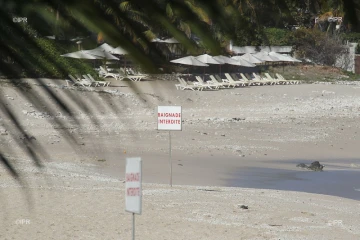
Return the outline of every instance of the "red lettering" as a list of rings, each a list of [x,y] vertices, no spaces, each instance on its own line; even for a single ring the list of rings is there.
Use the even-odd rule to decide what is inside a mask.
[[[127,194],[127,196],[140,196],[140,188],[138,187],[136,188],[127,188],[126,192]]]
[[[173,117],[180,118],[181,117],[181,113],[158,113],[158,117]]]
[[[138,182],[140,179],[140,173],[127,173],[125,179],[126,177],[126,182]]]

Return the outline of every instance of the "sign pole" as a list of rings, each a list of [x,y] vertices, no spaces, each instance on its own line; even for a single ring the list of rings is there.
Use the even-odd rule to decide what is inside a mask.
[[[132,216],[132,226],[133,224],[132,229],[132,240],[135,240],[135,213],[133,213]]]
[[[170,172],[170,185],[172,188],[172,163],[171,148],[171,131],[169,131],[169,156]]]

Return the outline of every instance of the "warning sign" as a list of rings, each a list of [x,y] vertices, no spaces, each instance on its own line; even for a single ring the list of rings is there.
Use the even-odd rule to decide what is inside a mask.
[[[158,106],[158,130],[176,130],[181,131],[182,129],[182,111],[181,106]]]

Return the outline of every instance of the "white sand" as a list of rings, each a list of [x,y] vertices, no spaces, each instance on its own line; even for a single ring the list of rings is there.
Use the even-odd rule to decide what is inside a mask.
[[[143,214],[135,219],[137,239],[356,239],[360,237],[359,201],[324,195],[272,190],[225,188],[239,168],[254,167],[300,170],[286,160],[298,159],[307,162],[318,160],[326,165],[326,170],[343,169],[359,170],[358,148],[360,141],[360,85],[330,85],[266,86],[203,92],[177,91],[173,82],[153,81],[134,83],[136,90],[128,88],[129,82],[113,82],[114,87],[100,88],[108,93],[75,90],[62,87],[65,82],[48,80],[48,84],[64,99],[67,92],[76,93],[82,101],[95,100],[99,105],[92,104],[93,114],[76,111],[76,117],[82,124],[80,129],[64,115],[59,113],[55,118],[65,120],[78,142],[71,146],[56,130],[56,126],[45,112],[37,110],[23,99],[13,88],[3,84],[2,89],[8,101],[36,141],[45,145],[50,154],[46,161],[43,173],[35,168],[18,148],[11,154],[9,146],[15,146],[14,140],[6,132],[10,129],[1,128],[0,144],[16,162],[16,166],[24,175],[29,186],[22,188],[3,170],[0,174],[0,190],[3,214],[0,218],[0,239],[131,239],[131,214],[124,212],[124,159],[129,156],[139,156],[143,158],[144,183]],[[174,188],[148,182],[168,184],[168,134],[156,130],[156,109],[158,105],[183,105],[183,132],[173,132]],[[30,83],[32,93],[41,92],[42,87],[35,85],[33,80],[25,80]],[[100,119],[100,128],[91,124],[91,115]],[[191,187],[177,184],[205,186],[211,185],[216,187]],[[250,208],[246,210],[238,208],[243,204]],[[30,220],[21,225],[21,219]],[[8,119],[1,119],[2,126]]]

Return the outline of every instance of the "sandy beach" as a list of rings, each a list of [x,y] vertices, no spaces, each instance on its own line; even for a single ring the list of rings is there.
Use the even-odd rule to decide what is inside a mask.
[[[20,95],[6,80],[1,80],[1,90],[7,101],[35,141],[45,147],[49,154],[42,169],[36,168],[27,156],[18,149],[10,152],[10,146],[14,146],[14,140],[5,127],[8,119],[1,118],[0,141],[1,146],[23,174],[27,184],[21,187],[1,166],[0,179],[0,190],[3,212],[0,218],[0,239],[131,239],[131,215],[124,210],[124,177],[126,157],[141,156],[143,161],[143,214],[136,217],[136,239],[360,239],[360,160],[359,155],[360,133],[360,82],[341,84],[312,84],[269,86],[256,86],[199,92],[176,90],[174,81],[159,80],[135,82],[113,80],[111,86],[85,89],[67,87],[64,80],[44,80],[44,84],[55,90],[57,95],[68,102],[76,110],[75,103],[71,102],[68,93],[76,93],[79,101],[87,103],[91,109],[91,114],[75,110],[76,120],[81,123],[81,128],[59,109],[57,116],[50,116],[45,110],[39,111]],[[158,105],[182,105],[184,130],[172,133],[173,188],[169,188],[168,132],[157,130],[156,109]],[[64,121],[76,140],[70,144],[60,133],[55,120]],[[323,172],[306,171],[296,167],[299,162],[309,164],[313,161],[326,165]],[[44,94],[44,87],[31,79],[23,79],[29,86],[28,91],[33,94]],[[99,119],[99,125],[92,124],[94,119]],[[240,205],[246,205],[249,209],[241,209]]]

